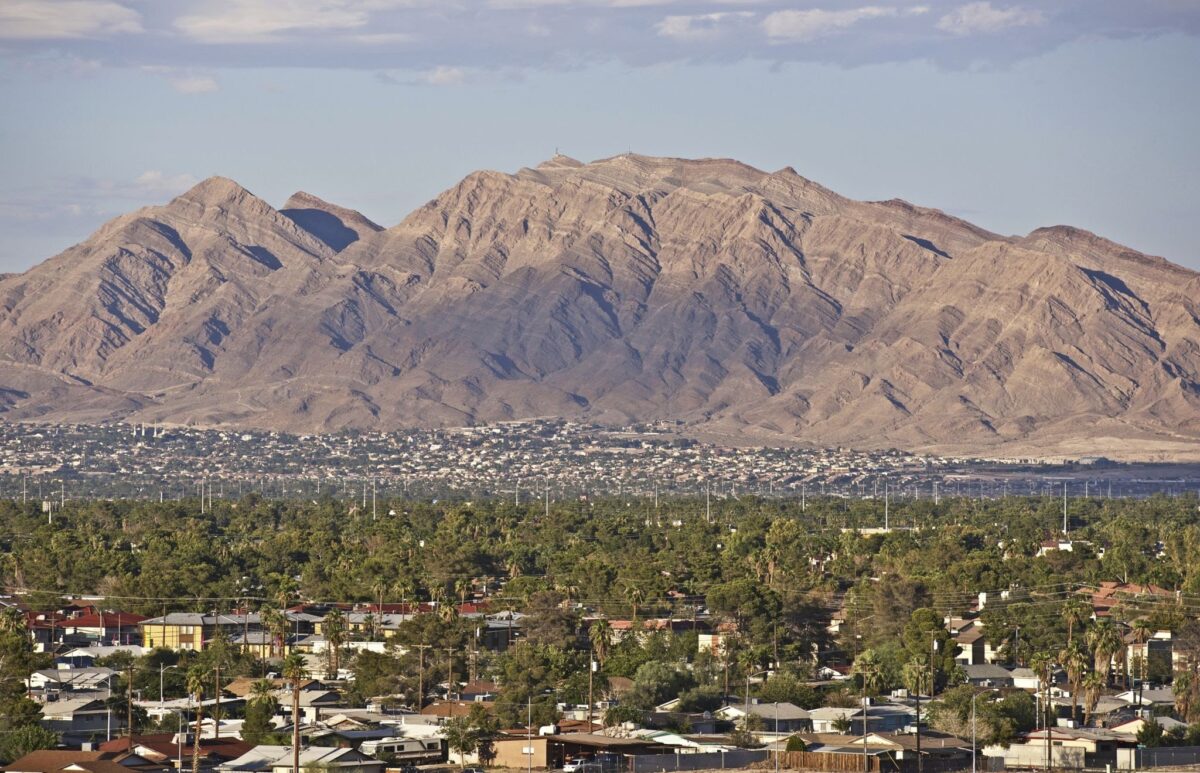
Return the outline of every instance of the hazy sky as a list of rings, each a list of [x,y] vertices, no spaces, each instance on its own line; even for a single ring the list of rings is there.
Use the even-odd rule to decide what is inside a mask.
[[[22,270],[81,239],[114,214],[168,199],[207,175],[230,176],[278,206],[298,188],[358,210],[388,226],[477,167],[513,171],[562,152],[586,161],[631,150],[652,155],[733,157],[768,170],[787,166],[844,194],[865,200],[897,197],[950,211],[1001,233],[1025,233],[1039,226],[1069,223],[1200,270],[1200,0],[975,1],[561,0],[0,0],[0,271]]]

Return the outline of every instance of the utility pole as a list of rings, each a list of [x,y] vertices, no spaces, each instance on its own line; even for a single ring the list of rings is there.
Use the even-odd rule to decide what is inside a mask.
[[[133,736],[134,732],[133,719],[133,690],[132,686],[133,678],[133,667],[131,663],[127,668],[127,728],[130,741],[128,749],[132,752],[133,748]],[[103,632],[103,625],[101,629]]]
[[[712,522],[711,515],[711,498],[710,483],[706,480],[706,522],[710,523]]]
[[[418,712],[423,708],[424,696],[424,651],[432,646],[425,644],[413,645],[418,649],[419,655],[419,670],[418,693]]]
[[[447,658],[447,667],[448,671],[447,682],[447,700],[452,700],[453,682],[453,648],[446,648]]]
[[[588,712],[587,717],[588,723],[588,727],[585,732],[592,733],[593,701],[593,680],[596,663],[594,657],[594,646],[589,649],[589,671],[588,694]]]
[[[532,695],[527,696],[527,743],[525,751],[527,756],[527,773],[532,773],[532,760],[533,752],[531,736],[532,736]]]
[[[377,516],[376,501],[376,478],[372,476],[371,493],[372,515],[372,521],[374,522]]]
[[[885,532],[890,532],[889,519],[889,496],[887,479],[884,479],[884,500],[885,498],[884,528]]]

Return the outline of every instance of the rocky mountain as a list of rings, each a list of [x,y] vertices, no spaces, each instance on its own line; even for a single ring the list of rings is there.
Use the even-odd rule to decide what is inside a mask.
[[[1125,458],[1200,458],[1200,274],[1066,226],[1040,229],[1024,237],[999,236],[941,212],[898,201],[862,202],[846,199],[786,168],[770,174],[730,160],[683,160],[624,155],[586,164],[562,156],[518,173],[476,172],[386,230],[359,214],[299,192],[279,211],[228,179],[210,178],[169,203],[116,218],[87,240],[25,273],[0,279],[0,415],[13,420],[135,421],[259,427],[298,431],[450,425],[552,415],[615,421],[680,419],[689,431],[743,443],[803,443],[1009,456],[1104,455]]]

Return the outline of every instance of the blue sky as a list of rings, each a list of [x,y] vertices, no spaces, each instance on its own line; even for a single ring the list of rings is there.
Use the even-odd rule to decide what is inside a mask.
[[[849,196],[870,199],[898,197],[947,210],[1000,233],[1023,233],[1043,225],[1069,223],[1200,270],[1200,150],[1200,37],[1200,2],[1193,0],[968,1],[580,0],[2,0],[0,18],[0,271],[20,271],[80,240],[116,213],[164,201],[210,174],[230,176],[278,206],[299,188],[362,212],[388,226],[477,167],[512,171],[562,152],[586,160],[632,151],[657,155],[734,157],[770,171],[785,166]]]

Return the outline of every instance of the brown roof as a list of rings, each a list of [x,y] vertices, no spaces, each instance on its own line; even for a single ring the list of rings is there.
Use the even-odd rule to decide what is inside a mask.
[[[222,738],[218,739],[201,737],[200,742],[200,752],[202,757],[210,757],[222,760],[231,760],[241,756],[251,750],[253,746],[235,738]],[[176,758],[179,748],[173,733],[160,733],[147,735],[137,735],[132,745],[134,751],[141,747],[163,758]],[[125,737],[99,744],[100,751],[109,753],[124,752],[130,749],[129,737]],[[188,743],[183,745],[183,755],[186,759],[191,757],[193,746]]]
[[[498,687],[496,683],[491,681],[478,680],[466,683],[460,692],[467,693],[493,693],[497,691]]]
[[[237,697],[248,697],[251,693],[253,684],[261,679],[242,676],[235,679],[228,684],[224,686],[223,690]],[[281,678],[269,680],[275,689],[283,689],[288,687],[291,681]],[[320,681],[311,679],[300,682],[300,690],[306,690],[320,685]]]
[[[116,755],[111,752],[98,751],[59,750],[38,750],[30,753],[6,766],[3,770],[12,772],[29,773],[54,773],[73,763],[90,762],[99,760],[110,759]]]
[[[489,711],[493,709],[494,703],[490,701],[439,701],[422,708],[420,714],[428,716],[433,716],[446,718],[455,717],[463,717],[469,715],[472,707],[478,705],[482,706]]]
[[[87,762],[75,763],[68,767],[72,770],[77,769],[91,773],[129,773],[130,769],[120,763],[110,760],[97,760]]]

